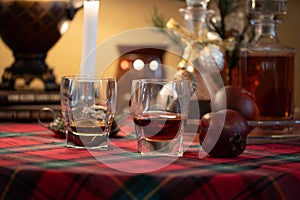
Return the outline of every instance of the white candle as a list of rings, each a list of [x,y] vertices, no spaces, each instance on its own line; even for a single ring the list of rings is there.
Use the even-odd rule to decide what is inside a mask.
[[[80,74],[81,75],[94,75],[95,72],[96,54],[97,30],[98,26],[98,17],[99,5],[99,1],[95,1],[91,0],[89,1],[85,0],[87,1],[84,1],[84,28],[83,35],[82,54]]]

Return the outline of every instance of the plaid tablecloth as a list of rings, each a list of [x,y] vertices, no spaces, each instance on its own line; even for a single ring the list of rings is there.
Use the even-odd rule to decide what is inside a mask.
[[[123,137],[110,139],[112,144],[109,151],[91,151],[66,148],[64,139],[54,137],[54,133],[37,124],[0,123],[0,199],[82,199],[86,200],[95,199],[300,199],[300,142],[293,142],[282,144],[248,145],[246,151],[237,158],[223,159],[212,158],[208,156],[202,157],[199,145],[194,143],[185,153],[183,157],[172,161],[168,158],[141,158],[136,152],[136,142],[134,137]],[[157,170],[152,170],[155,166],[159,166]],[[167,165],[159,167],[162,163]]]

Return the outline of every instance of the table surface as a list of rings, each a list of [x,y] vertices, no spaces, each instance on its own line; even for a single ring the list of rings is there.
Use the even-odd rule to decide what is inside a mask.
[[[65,148],[65,139],[58,138],[49,130],[37,124],[31,123],[0,123],[0,183],[1,199],[52,199],[196,199],[300,199],[300,142],[296,142],[269,144],[253,144],[247,145],[246,151],[241,155],[235,158],[213,158],[204,154],[197,143],[192,144],[186,151],[183,157],[179,158],[172,157],[150,158],[140,157],[136,152],[136,142],[133,135],[125,133],[132,131],[131,127],[124,127],[120,133],[121,137],[111,138],[110,150],[104,151]]]

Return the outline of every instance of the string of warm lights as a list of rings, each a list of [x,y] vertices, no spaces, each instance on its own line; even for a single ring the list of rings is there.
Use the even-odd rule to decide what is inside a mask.
[[[120,68],[125,71],[126,70],[128,70],[132,68],[135,70],[141,70],[145,68],[145,67],[149,67],[150,70],[154,71],[158,70],[161,63],[160,60],[156,59],[154,59],[149,61],[151,62],[147,63],[143,60],[140,58],[138,58],[133,60],[127,59],[125,59],[121,60],[120,64]]]

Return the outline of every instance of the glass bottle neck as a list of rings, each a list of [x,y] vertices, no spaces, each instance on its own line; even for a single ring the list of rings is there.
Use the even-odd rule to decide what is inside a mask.
[[[269,19],[263,18],[261,19],[254,20],[250,21],[254,24],[254,37],[252,41],[251,40],[251,44],[266,46],[266,45],[272,47],[272,46],[276,46],[279,44],[279,40],[277,36],[277,25],[280,21],[273,19],[267,18]]]
[[[209,31],[209,25],[208,21],[207,21],[212,14],[214,12],[211,10],[207,10],[200,7],[198,8],[199,7],[195,8],[180,9],[180,11],[184,16],[184,27],[192,34],[196,37],[201,38],[207,38],[207,35]]]

